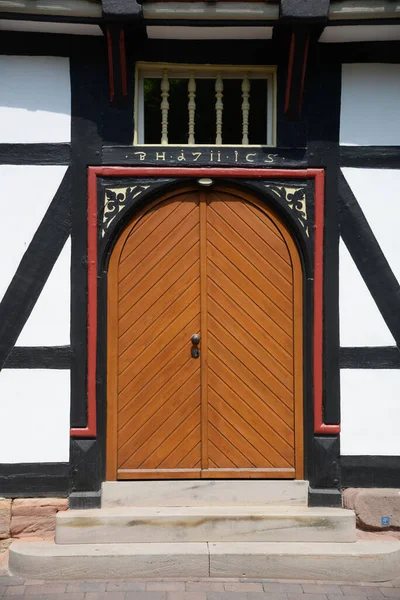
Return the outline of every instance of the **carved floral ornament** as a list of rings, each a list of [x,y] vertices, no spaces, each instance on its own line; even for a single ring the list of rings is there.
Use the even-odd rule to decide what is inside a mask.
[[[309,236],[306,200],[306,191],[304,187],[291,187],[279,186],[267,184],[266,187],[278,197],[282,200],[286,202],[288,207],[295,213],[295,216],[304,229],[308,238]]]
[[[128,205],[130,205],[131,201],[136,198],[151,187],[150,185],[143,185],[139,184],[128,187],[120,188],[106,188],[105,190],[104,205],[101,230],[101,237],[104,238],[107,230],[117,215]]]
[[[114,188],[105,188],[104,207],[102,215],[101,236],[103,239],[111,224],[118,214],[136,198],[151,187],[150,183],[146,185],[139,184],[128,187]],[[284,201],[287,205],[295,214],[295,216],[304,229],[308,238],[309,236],[305,188],[301,187],[290,187],[265,184],[265,187],[276,195],[279,199]]]

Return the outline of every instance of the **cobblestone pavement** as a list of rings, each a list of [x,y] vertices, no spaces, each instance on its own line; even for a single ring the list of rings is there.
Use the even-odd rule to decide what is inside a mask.
[[[241,579],[145,580],[115,580],[59,581],[29,580],[16,577],[0,576],[0,600],[38,600],[42,598],[46,600],[379,600],[389,600],[393,598],[400,598],[400,579],[391,582],[379,583],[322,582],[314,581],[255,579]]]

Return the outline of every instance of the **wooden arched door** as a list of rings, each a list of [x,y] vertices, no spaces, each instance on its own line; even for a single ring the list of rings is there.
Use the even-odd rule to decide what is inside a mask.
[[[271,210],[256,198],[244,192],[217,186],[210,189],[187,188],[172,192],[142,210],[123,231],[111,255],[108,274],[107,455],[107,479],[180,478],[303,478],[302,321],[302,269],[297,249],[285,225]]]

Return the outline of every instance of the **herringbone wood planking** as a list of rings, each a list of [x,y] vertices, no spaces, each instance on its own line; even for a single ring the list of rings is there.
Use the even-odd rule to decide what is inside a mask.
[[[190,358],[190,337],[200,328],[199,229],[198,194],[184,194],[156,207],[138,223],[138,233],[133,227],[120,255],[118,322],[118,375],[120,395],[118,405],[118,468],[123,470],[136,469],[178,468],[179,463],[186,460],[185,467],[194,469],[200,458],[200,432],[198,427],[200,412],[199,362]]]
[[[300,395],[294,391],[301,389],[301,323],[294,322],[294,314],[301,315],[301,266],[295,247],[281,222],[256,200],[220,188],[201,192],[191,188],[170,194],[141,213],[121,236],[110,262],[110,283],[117,289],[109,290],[110,313],[109,322],[116,331],[109,332],[110,391],[109,407],[117,413],[110,417],[108,439],[110,453],[108,477],[130,478],[209,477],[287,477],[302,476],[302,439]],[[201,333],[200,360],[191,357],[191,335]]]

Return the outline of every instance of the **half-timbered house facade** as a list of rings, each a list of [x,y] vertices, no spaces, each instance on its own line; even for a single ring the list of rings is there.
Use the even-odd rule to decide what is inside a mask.
[[[102,483],[121,481],[233,481],[244,489],[256,481],[306,481],[309,507],[341,507],[344,488],[400,488],[400,316],[400,243],[398,234],[400,166],[400,4],[391,0],[295,0],[236,2],[89,0],[47,2],[0,0],[0,186],[2,213],[0,288],[0,495],[9,498],[63,496],[77,509],[100,507]]]

